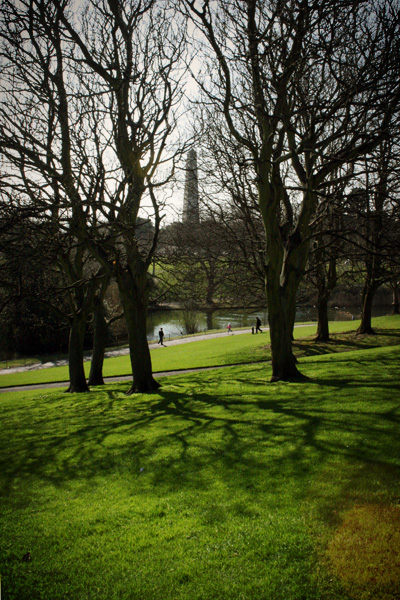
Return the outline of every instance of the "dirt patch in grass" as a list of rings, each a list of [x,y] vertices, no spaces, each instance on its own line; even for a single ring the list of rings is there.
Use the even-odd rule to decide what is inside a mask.
[[[343,521],[330,542],[327,549],[327,556],[331,570],[342,582],[350,596],[358,600],[370,599],[379,600],[400,600],[400,506],[372,504],[355,506],[344,514]]]

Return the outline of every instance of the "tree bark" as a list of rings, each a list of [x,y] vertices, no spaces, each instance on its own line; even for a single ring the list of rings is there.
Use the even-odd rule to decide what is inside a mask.
[[[93,318],[94,335],[93,344],[93,349],[88,384],[90,386],[99,386],[104,385],[103,372],[103,366],[107,335],[107,325],[105,317],[105,313],[103,303],[103,298],[96,298],[94,303]]]
[[[297,368],[292,346],[296,307],[296,293],[304,272],[309,252],[309,227],[306,215],[313,209],[313,199],[311,195],[307,196],[296,226],[285,228],[281,226],[278,213],[279,201],[284,192],[282,185],[277,178],[272,186],[267,179],[260,177],[258,184],[260,209],[262,214],[266,235],[267,250],[266,255],[266,291],[268,307],[268,317],[270,328],[272,368],[271,381],[299,379],[305,378]]]
[[[329,331],[328,308],[328,304],[329,294],[322,293],[318,292],[317,307],[317,311],[318,321],[317,330],[316,341],[321,341],[325,342],[329,341],[330,337]]]
[[[121,301],[124,311],[128,334],[133,381],[131,387],[126,394],[139,393],[144,393],[156,390],[161,386],[153,377],[150,352],[147,337],[147,313],[149,297],[149,284],[147,272],[138,272],[134,272],[128,267],[125,268],[121,267],[117,273],[117,281],[119,289]]]
[[[292,346],[295,304],[290,297],[287,290],[274,286],[271,281],[267,280],[266,291],[267,291],[268,317],[270,329],[272,372],[271,381],[299,379],[304,377],[297,368]]]
[[[379,283],[374,283],[366,282],[363,289],[362,293],[361,314],[361,322],[359,327],[357,330],[357,334],[376,334],[372,327],[372,309],[374,297],[376,292],[380,285]]]
[[[323,263],[323,255],[318,256],[318,248],[317,251],[317,260],[320,264],[317,268],[318,294],[317,303],[318,322],[317,329],[316,341],[328,342],[330,338],[328,312],[328,302],[331,294],[335,287],[337,282],[336,265],[336,260],[334,259],[329,260],[326,268]]]
[[[398,288],[397,283],[392,286],[393,297],[392,308],[392,314],[400,314],[400,305],[399,301]]]
[[[206,313],[207,329],[210,330],[213,328],[213,308],[212,310],[208,309]]]
[[[206,303],[209,307],[214,305],[215,279],[215,269],[211,259],[209,262],[209,267],[205,269],[207,278],[206,299]]]
[[[69,340],[69,375],[70,383],[67,392],[76,393],[88,392],[89,388],[87,384],[84,368],[84,358],[83,354],[84,338],[86,327],[86,314],[82,313],[76,313],[73,318],[71,324]]]

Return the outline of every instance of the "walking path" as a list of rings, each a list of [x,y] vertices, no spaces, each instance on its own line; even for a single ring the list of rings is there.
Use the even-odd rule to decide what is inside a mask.
[[[26,366],[12,367],[5,369],[0,369],[0,375],[27,371],[31,371],[54,367],[57,366],[64,366],[68,365],[68,358],[53,361],[49,361],[45,363],[34,363]],[[207,333],[198,335],[198,334],[186,337],[176,338],[169,340],[164,339],[164,347],[178,345],[212,338],[225,337],[228,335],[225,331],[223,332]],[[129,354],[129,347],[125,347],[114,350],[106,351],[105,358],[125,355]],[[239,329],[234,331],[233,334],[240,334],[249,333],[249,328],[244,329]],[[155,342],[148,345],[151,350],[160,346]],[[91,361],[91,356],[85,357],[85,361]],[[268,328],[263,329],[268,330]]]
[[[235,330],[233,333],[221,332],[209,333],[173,339],[169,340],[164,346],[166,347],[214,338],[225,337],[228,335],[242,334],[249,333],[249,328]],[[0,375],[9,373],[13,373],[36,370],[58,366],[64,366],[68,364],[68,359],[61,359],[63,360],[51,361],[44,363],[35,363],[31,365],[0,370]],[[0,392],[9,392],[22,390],[28,390],[54,388],[60,388],[68,385],[68,381],[63,382],[47,383],[8,387],[0,388]],[[217,368],[225,368],[231,365],[225,365],[223,366],[203,367],[191,369],[179,370],[154,373],[154,377],[160,377],[209,370]],[[123,356],[129,353],[129,348],[125,347],[120,349],[107,351],[105,357]],[[117,382],[126,380],[131,381],[132,375],[124,376],[104,377],[105,383]],[[309,323],[295,325],[295,327],[315,326],[315,323]],[[158,347],[158,343],[152,343],[148,346],[153,349]],[[269,327],[264,327],[262,331],[268,331]],[[89,361],[91,356],[84,359]]]

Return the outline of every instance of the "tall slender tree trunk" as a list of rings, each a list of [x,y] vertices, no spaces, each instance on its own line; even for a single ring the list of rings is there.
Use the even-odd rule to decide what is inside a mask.
[[[149,281],[147,276],[147,272],[133,271],[128,267],[119,269],[117,275],[117,279],[121,301],[124,311],[128,334],[133,381],[131,387],[127,393],[131,394],[136,392],[141,393],[149,392],[157,389],[161,386],[153,377],[151,359],[149,347],[147,339],[147,315],[149,296]]]
[[[214,266],[211,261],[210,261],[208,270],[206,267],[207,282],[206,295],[206,304],[209,306],[213,306],[214,302],[215,282],[215,270]]]
[[[359,334],[374,334],[375,332],[372,327],[372,310],[374,297],[377,290],[380,286],[380,283],[374,282],[366,282],[363,289],[362,293],[361,312],[361,322],[359,327],[356,332]]]
[[[316,340],[325,342],[330,340],[330,336],[329,330],[328,307],[328,303],[329,295],[324,292],[318,290],[317,307],[317,319],[318,319]]]
[[[392,286],[393,299],[392,304],[392,314],[399,314],[400,312],[400,304],[399,300],[398,287],[397,283],[394,283]]]
[[[206,315],[207,329],[210,330],[213,328],[213,314],[214,310],[212,309],[208,309],[206,313]]]
[[[93,308],[93,303],[95,294],[100,282],[99,278],[93,277],[87,284],[74,286],[74,294],[71,299],[72,309],[72,316],[70,329],[69,346],[69,369],[70,385],[68,389],[69,392],[85,392],[89,391],[84,369],[84,339],[88,318]],[[74,282],[79,281],[75,273]]]
[[[67,392],[76,393],[88,392],[89,388],[87,384],[84,368],[84,360],[83,351],[87,317],[86,312],[80,311],[73,316],[71,323],[69,341],[69,375],[70,383]]]
[[[99,386],[104,385],[103,372],[103,367],[107,335],[107,326],[103,301],[103,297],[96,297],[95,300],[93,310],[93,323],[94,331],[93,348],[89,378],[88,382],[89,386]]]
[[[336,264],[336,260],[332,259],[328,261],[328,265],[327,269],[323,263],[323,256],[317,256],[317,260],[320,264],[317,268],[318,290],[317,307],[318,322],[316,340],[326,342],[330,340],[328,311],[328,302],[332,292],[336,286],[337,282]]]

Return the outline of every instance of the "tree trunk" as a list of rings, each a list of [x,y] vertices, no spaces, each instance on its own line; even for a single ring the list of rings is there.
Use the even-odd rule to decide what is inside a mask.
[[[268,317],[270,329],[272,368],[272,374],[271,381],[299,379],[303,377],[296,366],[296,359],[293,353],[292,346],[295,304],[288,296],[285,290],[281,289],[277,292],[276,287],[267,282],[266,289],[267,289]]]
[[[133,380],[132,385],[126,394],[131,394],[136,392],[143,393],[153,391],[159,388],[160,384],[153,378],[150,352],[147,339],[147,327],[146,329],[149,292],[149,282],[146,272],[138,273],[128,267],[119,269],[117,275],[117,279],[121,301],[124,311],[128,333],[131,363]]]
[[[374,334],[375,332],[372,327],[372,307],[375,294],[380,285],[381,284],[375,283],[366,282],[364,286],[362,294],[361,317],[361,322],[359,327],[357,330],[357,334]]]
[[[103,366],[106,343],[107,335],[107,327],[103,302],[103,298],[100,297],[95,299],[93,314],[93,323],[94,331],[93,348],[90,372],[88,382],[89,386],[99,386],[104,385],[103,372]]]
[[[328,304],[329,294],[322,293],[318,293],[317,305],[318,321],[316,341],[320,341],[327,342],[330,338],[329,331],[328,308]]]
[[[317,266],[316,270],[317,276],[318,293],[317,304],[318,320],[316,340],[326,342],[330,340],[328,311],[328,303],[330,296],[336,285],[337,281],[336,260],[333,258],[327,261],[324,260],[324,252],[317,246],[315,251],[316,255]]]
[[[258,185],[260,206],[266,234],[266,289],[271,345],[272,374],[271,381],[300,379],[305,378],[296,367],[296,359],[292,350],[293,332],[296,309],[296,291],[303,275],[309,252],[308,226],[299,225],[290,232],[285,233],[280,225],[279,212],[279,197],[284,193],[281,185],[272,186],[267,178],[260,178]],[[308,209],[303,211],[302,218],[298,222],[303,222]]]
[[[207,278],[206,299],[206,304],[209,306],[214,306],[215,280],[215,271],[214,266],[210,260],[209,269],[205,269]]]
[[[398,292],[398,287],[396,283],[392,286],[393,295],[392,310],[392,314],[400,314],[400,306]]]
[[[207,310],[206,314],[207,328],[209,330],[211,330],[213,327],[213,310]]]
[[[86,314],[79,313],[74,315],[71,324],[69,340],[69,374],[70,384],[67,392],[74,393],[80,393],[89,391],[85,376],[83,356],[84,338],[86,327]]]

